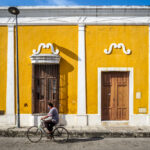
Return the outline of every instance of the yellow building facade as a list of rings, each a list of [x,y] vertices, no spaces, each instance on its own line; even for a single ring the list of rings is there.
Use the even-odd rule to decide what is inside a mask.
[[[122,10],[119,9],[120,6],[103,8],[102,6],[96,8],[92,6],[90,7],[69,7],[56,8],[50,7],[20,7],[19,25],[18,29],[19,57],[19,78],[20,120],[22,126],[29,126],[39,123],[40,117],[47,113],[47,103],[52,101],[58,109],[60,117],[60,124],[71,126],[99,126],[108,124],[127,125],[137,126],[142,125],[150,125],[150,99],[149,95],[150,91],[150,65],[149,60],[150,48],[150,44],[149,40],[150,34],[149,20],[147,14],[148,7],[128,6],[122,6]],[[1,22],[0,27],[0,89],[0,125],[9,124],[16,124],[17,105],[16,102],[16,69],[15,65],[16,61],[15,40],[15,24],[13,18],[8,13],[6,8],[0,8],[0,11],[4,11],[4,16],[0,17]],[[141,8],[145,19],[139,16]],[[119,11],[119,16],[115,13]],[[95,11],[97,8],[99,12]]]

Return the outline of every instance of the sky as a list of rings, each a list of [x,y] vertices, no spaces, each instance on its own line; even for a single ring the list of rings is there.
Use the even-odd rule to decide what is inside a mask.
[[[66,6],[83,5],[150,5],[150,0],[0,0],[0,6]]]

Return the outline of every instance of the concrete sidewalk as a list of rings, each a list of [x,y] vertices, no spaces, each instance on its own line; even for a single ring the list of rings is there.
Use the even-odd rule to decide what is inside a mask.
[[[102,126],[98,127],[90,127],[86,126],[88,127],[65,127],[69,132],[70,133],[70,137],[105,137],[140,137],[150,137],[150,126],[141,127],[123,126],[119,127],[117,126],[111,127],[107,126],[103,127]],[[28,129],[30,127],[24,127],[18,128],[11,126],[3,127],[5,126],[0,126],[0,136],[18,137],[25,137]]]

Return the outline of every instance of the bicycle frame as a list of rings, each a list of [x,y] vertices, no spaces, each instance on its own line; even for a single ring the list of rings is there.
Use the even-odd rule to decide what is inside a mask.
[[[44,124],[43,126],[44,122],[42,119],[41,122],[39,126],[38,125],[38,130],[39,128],[42,132],[43,133],[47,136],[48,136],[48,134],[44,129]]]
[[[42,132],[43,133],[47,136],[49,136],[49,135],[44,129],[44,120],[39,121],[41,122],[39,126],[38,125],[38,130],[39,128]],[[56,127],[57,126],[54,126],[53,130],[52,133]]]

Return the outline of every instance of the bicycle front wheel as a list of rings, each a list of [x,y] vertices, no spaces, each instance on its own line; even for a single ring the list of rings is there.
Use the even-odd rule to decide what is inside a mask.
[[[42,133],[41,129],[37,128],[39,127],[34,126],[32,127],[30,127],[27,132],[27,137],[29,140],[30,141],[34,143],[36,143],[40,141],[42,137]]]
[[[55,130],[53,132],[53,138],[55,142],[67,142],[69,138],[69,132],[63,127],[59,127],[55,128]]]

